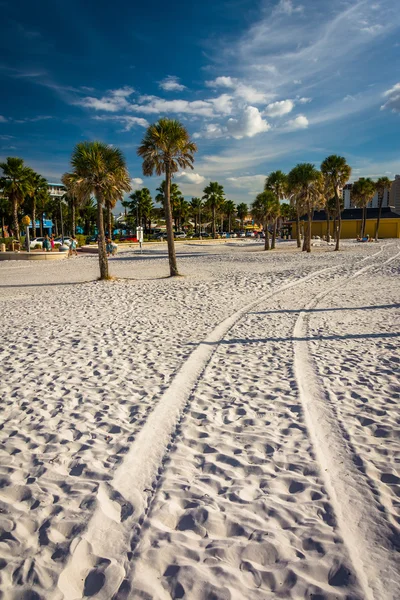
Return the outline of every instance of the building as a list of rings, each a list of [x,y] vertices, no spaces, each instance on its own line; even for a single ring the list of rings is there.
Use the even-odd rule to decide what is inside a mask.
[[[400,175],[397,174],[392,184],[390,192],[390,206],[393,206],[396,212],[400,213]]]
[[[361,228],[363,210],[358,208],[344,209],[341,215],[342,220],[341,239],[355,239],[360,234]],[[379,238],[400,238],[400,214],[396,213],[392,207],[384,207],[382,210],[379,231]],[[326,211],[314,211],[312,227],[312,236],[318,236],[322,238],[326,236],[327,230]],[[376,226],[378,214],[378,208],[368,208],[367,212],[366,227],[365,234],[373,238],[375,237]],[[303,216],[300,224],[302,234],[306,226],[307,216]],[[292,222],[292,237],[296,238],[296,222]],[[330,224],[330,234],[333,235],[333,222],[331,219]]]
[[[348,209],[357,208],[351,197],[351,195],[353,184],[351,183],[344,186],[343,190],[344,210]],[[385,189],[384,192],[382,207],[395,206],[391,201],[391,192],[389,189]],[[376,192],[371,202],[368,203],[367,208],[379,208],[379,201],[378,192]],[[399,204],[400,202],[400,180],[399,183],[399,189],[398,193],[399,197]],[[399,206],[400,209],[400,203]]]
[[[57,198],[61,199],[64,195],[66,191],[64,186],[62,184],[56,183],[48,183],[49,193],[52,199]]]

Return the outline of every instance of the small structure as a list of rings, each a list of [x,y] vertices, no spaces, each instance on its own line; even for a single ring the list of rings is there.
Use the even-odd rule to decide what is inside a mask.
[[[350,208],[342,211],[341,216],[342,220],[341,235],[341,239],[354,239],[360,234],[363,210],[359,208]],[[400,214],[398,214],[390,207],[383,207],[381,213],[381,217],[379,229],[379,238],[400,238]],[[317,236],[324,237],[327,233],[326,211],[322,210],[314,212],[312,227],[312,236]],[[378,214],[378,208],[368,208],[367,213],[365,235],[369,235],[371,238],[375,238],[375,233]],[[303,234],[304,224],[308,221],[307,214],[301,218],[301,231]],[[292,228],[292,237],[295,238],[297,229],[296,222],[291,222]],[[333,236],[333,221],[331,218],[330,225],[330,235]]]

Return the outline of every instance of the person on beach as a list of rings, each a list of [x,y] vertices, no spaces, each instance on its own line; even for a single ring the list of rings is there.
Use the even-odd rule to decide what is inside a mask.
[[[49,252],[51,249],[51,245],[50,240],[48,235],[46,234],[43,241],[43,250],[47,252]]]
[[[72,257],[73,255],[77,256],[77,241],[75,237],[76,236],[72,236],[70,245],[69,250],[69,257]]]
[[[110,255],[114,256],[116,254],[117,250],[117,245],[113,242],[111,238],[109,238],[107,239],[106,248],[107,256],[109,257]]]
[[[52,252],[55,248],[55,243],[54,234],[52,234],[51,237],[50,242],[51,246],[51,250]]]

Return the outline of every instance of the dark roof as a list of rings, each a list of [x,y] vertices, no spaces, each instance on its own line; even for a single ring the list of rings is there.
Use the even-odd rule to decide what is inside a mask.
[[[363,209],[359,208],[350,208],[342,211],[341,216],[342,220],[361,220],[363,213]],[[392,207],[383,207],[381,213],[381,218],[386,219],[391,218],[400,219],[400,214],[398,214],[392,210]],[[319,211],[314,211],[313,221],[326,221],[326,213],[324,209]],[[378,208],[367,208],[367,219],[377,220],[378,215]],[[301,220],[307,221],[308,219],[307,215],[301,216]],[[333,219],[333,216],[330,217]]]

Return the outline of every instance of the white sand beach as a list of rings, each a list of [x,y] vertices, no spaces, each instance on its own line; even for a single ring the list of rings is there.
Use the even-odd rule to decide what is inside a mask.
[[[169,279],[165,243],[143,251],[127,250],[109,260],[114,282],[98,282],[98,257],[85,256],[58,262],[0,262],[0,399],[0,597],[9,600],[147,599],[242,600],[285,598],[323,600],[396,600],[400,586],[400,430],[399,426],[400,372],[400,244],[395,239],[373,244],[344,243],[341,253],[321,245],[308,254],[296,251],[293,242],[282,242],[277,251],[263,253],[261,244],[246,240],[222,244],[178,244],[178,263],[183,277]]]

